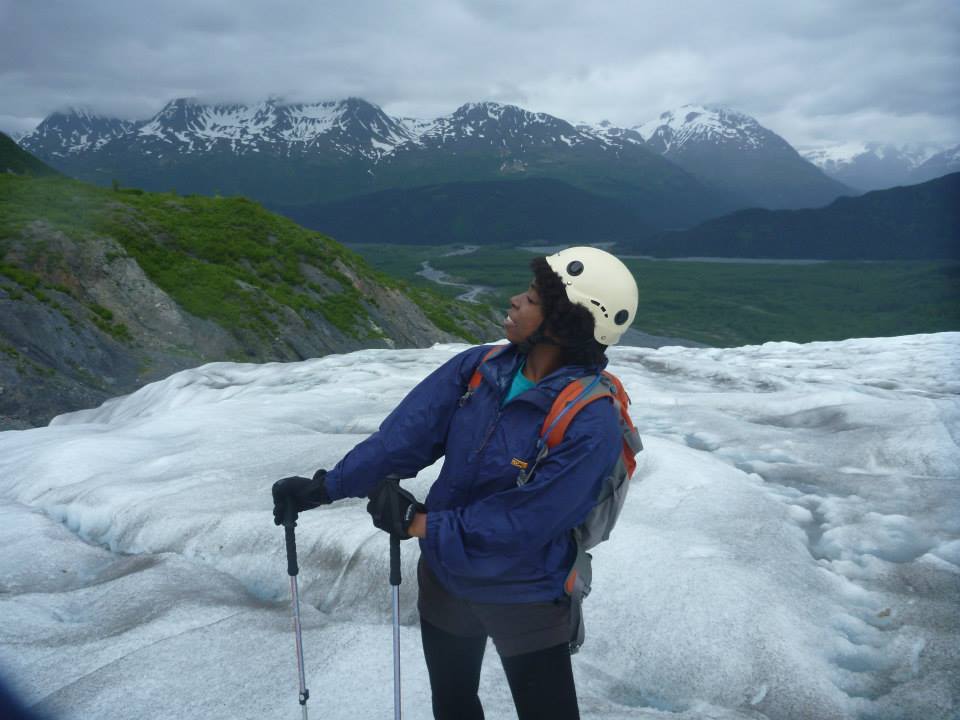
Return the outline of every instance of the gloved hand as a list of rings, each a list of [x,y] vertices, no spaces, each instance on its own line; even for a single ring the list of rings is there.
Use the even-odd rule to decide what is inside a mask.
[[[416,513],[423,513],[427,511],[426,506],[421,503],[408,491],[400,487],[399,483],[395,480],[387,479],[382,482],[370,496],[367,506],[367,511],[371,516],[376,527],[402,540],[409,539],[411,536],[408,531]]]
[[[325,469],[319,469],[314,475],[312,479],[298,476],[284,478],[274,483],[272,487],[274,521],[277,526],[283,524],[288,503],[293,506],[295,513],[332,503],[327,495],[324,482],[326,473]]]

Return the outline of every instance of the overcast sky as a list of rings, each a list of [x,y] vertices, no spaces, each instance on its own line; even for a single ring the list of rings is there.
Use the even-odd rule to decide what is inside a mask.
[[[319,100],[358,96],[380,105],[390,114],[434,118],[470,101],[497,100],[575,121],[608,119],[619,125],[635,125],[685,103],[721,103],[752,115],[796,146],[863,140],[960,143],[960,2],[956,0],[726,0],[609,0],[325,0],[256,2],[251,0],[0,0],[0,130],[27,131],[54,110],[75,105],[130,119],[146,119],[175,97],[251,102],[275,95],[292,100]]]

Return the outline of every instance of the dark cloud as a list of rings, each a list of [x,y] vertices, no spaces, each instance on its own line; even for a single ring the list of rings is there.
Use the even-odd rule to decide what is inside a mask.
[[[641,123],[672,107],[689,102],[721,103],[748,112],[798,145],[834,140],[960,141],[960,4],[953,0],[809,0],[788,4],[756,0],[733,3],[691,0],[670,3],[623,0],[589,3],[560,0],[352,0],[348,2],[209,0],[132,3],[127,0],[0,0],[0,129],[26,130],[51,111],[75,104],[130,118],[148,117],[173,97],[191,96],[214,100],[253,101],[276,95],[299,101],[362,96],[397,114],[431,117],[450,112],[462,102],[493,99],[576,120],[608,119],[621,124]]]

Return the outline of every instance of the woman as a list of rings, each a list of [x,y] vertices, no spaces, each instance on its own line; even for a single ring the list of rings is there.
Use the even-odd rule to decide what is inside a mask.
[[[420,538],[421,557],[418,569],[420,623],[435,717],[462,720],[484,717],[477,691],[486,640],[491,637],[500,655],[520,720],[579,718],[570,654],[571,607],[563,588],[577,551],[571,534],[594,506],[602,483],[619,457],[622,441],[617,412],[610,401],[591,402],[575,415],[562,440],[537,466],[528,482],[518,483],[518,472],[532,468],[541,426],[556,396],[574,379],[599,373],[606,364],[605,347],[616,343],[635,317],[638,287],[628,269],[609,252],[578,246],[531,262],[534,277],[527,290],[513,297],[503,325],[509,344],[492,351],[490,345],[472,348],[451,359],[414,388],[374,434],[356,446],[330,471],[319,470],[311,479],[296,477],[281,479],[273,487],[275,521],[280,525],[288,502],[299,512],[343,498],[372,496],[367,508],[377,526],[401,538]],[[423,505],[388,478],[409,479],[444,455],[445,462]]]

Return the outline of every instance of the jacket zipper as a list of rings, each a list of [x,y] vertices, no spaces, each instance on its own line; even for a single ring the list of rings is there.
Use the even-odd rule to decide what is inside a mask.
[[[481,444],[475,452],[475,457],[478,457],[489,441],[493,433],[499,422],[502,413],[502,409],[498,409],[497,415],[491,424]]]

